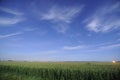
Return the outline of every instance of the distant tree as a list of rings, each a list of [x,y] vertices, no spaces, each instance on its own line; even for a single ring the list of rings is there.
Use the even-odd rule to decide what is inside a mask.
[[[11,62],[14,60],[7,60]]]

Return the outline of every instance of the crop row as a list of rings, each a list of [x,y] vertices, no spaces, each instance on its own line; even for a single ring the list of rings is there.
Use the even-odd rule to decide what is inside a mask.
[[[29,66],[25,67],[20,66],[16,65],[18,66],[13,65],[15,66],[9,65],[0,65],[0,73],[11,73],[24,76],[31,76],[38,77],[42,80],[120,80],[120,68],[115,65],[116,66],[112,65],[111,66],[105,65],[99,65],[97,66],[91,65],[82,65],[82,67],[80,66],[76,68],[76,66],[72,67],[74,66],[70,67],[62,68],[63,67],[59,68],[55,67],[55,65],[54,63],[54,67],[50,68],[48,67],[50,66],[44,67],[27,67]],[[87,66],[87,68],[84,68],[84,66],[86,67]],[[56,65],[57,67],[57,64]]]

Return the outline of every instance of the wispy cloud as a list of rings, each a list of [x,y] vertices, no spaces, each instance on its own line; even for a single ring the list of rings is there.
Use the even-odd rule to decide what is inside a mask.
[[[17,11],[12,9],[1,7],[0,6],[0,10],[7,13],[8,14],[10,14],[14,16],[12,17],[7,17],[7,14],[6,17],[1,16],[3,17],[0,17],[0,25],[9,25],[16,24],[26,19],[23,17],[24,13],[20,12]]]
[[[7,13],[15,15],[23,15],[23,13],[15,10],[3,7],[0,7],[0,11],[1,10]]]
[[[57,31],[57,32],[64,33],[69,29],[69,25],[65,23],[58,23],[54,25],[51,27]]]
[[[47,13],[43,13],[41,16],[41,20],[45,20],[49,21],[54,24],[56,25],[53,27],[53,28],[57,30],[59,32],[63,33],[68,29],[68,25],[72,22],[73,18],[75,18],[82,10],[84,6],[83,5],[79,7],[68,7],[54,6],[53,7],[49,9]]]
[[[119,41],[120,41],[120,37],[119,39],[116,40]]]
[[[9,25],[16,24],[24,20],[24,18],[18,17],[20,18],[16,17],[12,17],[14,18],[0,18],[0,24],[3,25]]]
[[[78,50],[86,47],[82,45],[77,45],[79,46],[64,46],[63,49],[66,50]]]
[[[16,33],[12,33],[0,35],[0,39],[6,38],[19,35],[24,33],[22,32],[14,32]]]
[[[119,1],[118,3],[117,3],[113,5],[108,5],[103,7],[99,9],[94,13],[92,17],[90,17],[84,21],[86,22],[84,23],[87,23],[87,25],[86,25],[88,30],[96,32],[106,32],[117,28],[120,27],[120,17],[117,15],[120,14],[120,9],[119,11],[120,5]]]
[[[113,50],[119,48],[120,48],[120,44],[118,43],[113,42],[110,42],[101,44],[93,45],[89,45],[85,51],[86,52],[97,52],[109,50]]]
[[[28,32],[35,31],[37,29],[35,28],[28,28],[24,29],[24,30],[11,33],[7,34],[0,34],[0,39],[8,38],[11,37],[20,35],[26,33],[24,32]]]
[[[120,44],[113,44],[109,45],[100,47],[100,49],[109,49],[119,47],[120,49]]]
[[[45,20],[49,20],[53,22],[61,22],[59,21],[63,22],[68,23],[72,22],[72,18],[74,17],[82,10],[83,6],[79,7],[81,8],[75,7],[68,7],[70,8],[62,7],[63,8],[56,6],[55,6],[51,8],[48,12],[49,13],[43,14],[41,19]]]

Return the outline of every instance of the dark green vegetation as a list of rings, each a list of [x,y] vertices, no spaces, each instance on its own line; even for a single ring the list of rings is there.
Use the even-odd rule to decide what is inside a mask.
[[[85,62],[6,62],[2,61],[4,62],[0,62],[0,80],[120,80],[120,63],[115,63],[115,64],[108,62],[110,63],[102,62],[89,62],[91,63]]]

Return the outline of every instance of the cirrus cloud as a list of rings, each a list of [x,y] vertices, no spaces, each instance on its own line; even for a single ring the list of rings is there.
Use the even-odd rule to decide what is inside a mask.
[[[22,32],[13,32],[15,33],[3,34],[5,35],[0,35],[0,39],[6,38],[19,35],[24,33]]]
[[[96,32],[106,32],[117,28],[120,27],[120,17],[118,17],[118,14],[120,14],[120,9],[119,11],[120,7],[120,3],[118,1],[116,4],[110,5],[105,6],[97,10],[96,11],[93,15],[93,16],[88,18],[88,19],[85,20],[86,26],[88,30]]]
[[[66,50],[78,50],[86,47],[83,45],[79,45],[77,46],[64,46],[63,49]]]
[[[11,25],[16,24],[23,21],[24,19],[25,21],[25,17],[23,17],[24,13],[16,11],[16,10],[8,8],[2,7],[0,7],[0,9],[1,11],[11,15],[14,17],[6,17],[8,16],[4,17],[2,17],[4,16],[0,17],[0,25]]]
[[[69,24],[72,23],[73,19],[74,18],[81,12],[84,6],[82,5],[79,7],[66,7],[54,6],[50,8],[47,12],[48,13],[43,13],[41,16],[41,20],[45,20],[51,22],[53,24],[53,28],[57,31],[63,33],[64,33],[68,30],[66,29],[69,29]]]

